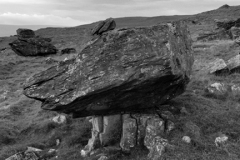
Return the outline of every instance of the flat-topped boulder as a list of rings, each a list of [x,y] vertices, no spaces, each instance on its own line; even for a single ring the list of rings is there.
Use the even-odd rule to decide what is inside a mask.
[[[116,28],[116,23],[114,19],[113,18],[109,18],[103,21],[100,21],[92,30],[92,35],[101,35],[101,34],[110,30],[112,30]]]
[[[18,28],[16,32],[17,32],[18,39],[22,39],[22,40],[30,38],[34,38],[35,36],[35,35],[34,31],[30,29],[20,28],[19,29]]]
[[[84,49],[79,53],[76,59],[68,60],[35,75],[27,80],[24,89],[24,94],[29,97],[42,101],[42,108],[48,110],[58,111],[63,113],[72,114],[76,117],[83,117],[93,115],[108,115],[123,112],[136,112],[141,111],[158,106],[183,93],[189,81],[193,62],[193,56],[191,46],[191,39],[186,25],[182,22],[176,22],[167,24],[160,24],[155,26],[139,28],[120,29],[107,32],[101,36],[97,37],[88,43]]]

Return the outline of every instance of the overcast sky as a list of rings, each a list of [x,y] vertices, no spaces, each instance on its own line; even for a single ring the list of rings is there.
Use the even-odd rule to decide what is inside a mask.
[[[101,20],[110,17],[116,18],[117,17],[142,16],[177,15],[194,14],[218,8],[226,3],[229,5],[240,5],[240,0],[0,0],[0,24],[32,25],[52,25],[71,26],[75,26]]]

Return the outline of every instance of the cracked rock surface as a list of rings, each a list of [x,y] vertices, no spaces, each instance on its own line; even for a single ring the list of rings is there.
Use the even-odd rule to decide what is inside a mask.
[[[94,115],[106,115],[117,114],[121,112],[136,112],[151,108],[158,106],[183,93],[189,81],[193,60],[191,45],[191,39],[186,25],[182,22],[173,22],[175,23],[161,24],[149,27],[122,29],[105,32],[105,33],[89,42],[83,50],[78,55],[75,59],[62,62],[55,66],[33,76],[26,83],[24,90],[24,94],[29,97],[42,101],[42,108],[48,110],[63,112],[69,114],[73,114],[74,117],[84,117]]]

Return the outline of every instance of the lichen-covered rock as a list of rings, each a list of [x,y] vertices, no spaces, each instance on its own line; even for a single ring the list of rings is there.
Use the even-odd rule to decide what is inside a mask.
[[[158,106],[183,93],[189,81],[193,60],[191,45],[191,39],[186,26],[183,22],[176,22],[171,24],[161,24],[156,26],[140,28],[124,29],[110,31],[98,37],[89,43],[74,60],[69,60],[61,63],[28,79],[24,89],[24,94],[29,97],[42,101],[42,108],[72,114],[76,117],[81,117],[93,115],[103,115],[114,114],[126,111],[137,111]]]
[[[168,140],[166,139],[161,138],[163,137],[157,136],[153,139],[153,142],[149,148],[149,152],[150,151],[148,155],[148,158],[152,160],[159,160],[165,151],[167,146],[168,146]]]
[[[113,18],[109,18],[103,21],[100,21],[92,30],[92,35],[101,35],[101,34],[110,30],[111,30],[115,29],[116,25],[116,23],[114,19]]]

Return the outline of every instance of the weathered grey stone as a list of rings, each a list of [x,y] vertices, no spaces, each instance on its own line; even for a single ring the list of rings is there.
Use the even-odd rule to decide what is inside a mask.
[[[212,62],[209,64],[210,69],[209,67],[209,73],[212,74],[218,72],[220,72],[227,69],[227,65],[223,59],[218,58],[216,59]]]
[[[104,132],[100,133],[100,141],[102,146],[106,146],[110,145],[115,144],[120,141],[121,136],[120,132],[121,134],[122,128],[121,130],[122,125],[121,116],[119,113],[118,115],[114,115],[104,116],[103,119],[103,131]]]
[[[161,119],[156,115],[148,119],[146,129],[145,137],[144,142],[144,144],[150,151],[155,142],[154,138],[158,136],[162,137],[164,134],[165,129],[164,126],[164,121]]]
[[[148,155],[148,158],[152,160],[159,160],[165,151],[167,146],[168,146],[168,140],[161,138],[163,137],[157,136],[153,139],[153,142],[151,146],[149,148],[150,151]]]
[[[55,66],[28,79],[24,89],[24,94],[30,98],[34,98],[43,102],[42,109],[52,110],[74,115],[74,117],[83,117],[93,115],[100,115],[117,114],[122,112],[139,111],[158,106],[183,93],[189,81],[193,60],[191,45],[191,38],[184,22],[175,22],[172,24],[161,24],[149,27],[115,30],[97,37],[87,45],[75,59],[63,62]]]
[[[129,152],[131,148],[135,147],[137,144],[137,132],[138,127],[137,120],[133,118],[131,118],[129,114],[125,114],[127,115],[123,115],[123,119],[121,120],[123,120],[122,135],[120,144],[121,148],[125,151],[127,151]]]

